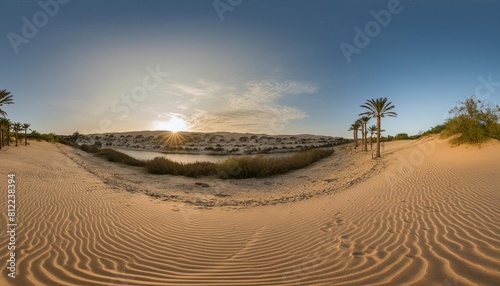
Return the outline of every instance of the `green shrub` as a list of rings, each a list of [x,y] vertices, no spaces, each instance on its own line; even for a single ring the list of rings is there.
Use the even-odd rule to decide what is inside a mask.
[[[130,156],[115,150],[111,149],[100,149],[96,154],[96,156],[104,157],[108,159],[108,161],[122,163],[133,166],[143,166],[145,165],[145,161],[141,160],[139,160]]]
[[[491,138],[498,139],[500,140],[500,125],[499,121],[500,107],[498,106],[493,107],[474,97],[469,97],[449,112],[455,115],[446,121],[444,130],[441,134],[445,137],[448,137],[458,135],[450,141],[453,144],[481,144]]]
[[[446,127],[446,125],[444,124],[440,124],[433,127],[429,130],[422,133],[421,136],[429,135],[434,134],[438,134],[442,132]]]
[[[95,145],[83,144],[80,147],[80,149],[86,152],[91,153],[97,153],[99,150],[100,149],[99,146]]]
[[[275,175],[287,173],[287,172],[305,167],[323,158],[330,156],[335,151],[332,149],[312,149],[305,151],[299,152],[291,156],[278,158],[276,157],[268,157],[263,155],[251,156],[232,157],[224,161],[217,164],[217,176],[221,178],[228,179],[232,178],[236,179],[267,177]]]
[[[163,157],[157,157],[152,160],[146,161],[145,166],[148,172],[152,174],[162,174],[179,175],[191,177],[208,176],[216,174],[216,164],[209,162],[198,162],[185,164],[179,163]]]
[[[296,153],[288,157],[270,157],[263,155],[250,156],[248,155],[231,157],[223,162],[215,163],[209,162],[179,163],[163,157],[157,157],[152,160],[145,161],[139,160],[112,149],[100,149],[95,145],[83,145],[79,148],[87,152],[94,153],[98,156],[106,158],[110,161],[114,162],[118,162],[134,166],[144,166],[149,173],[161,175],[163,174],[178,175],[190,177],[209,176],[216,176],[226,179],[234,178],[235,179],[267,177],[279,174],[283,174],[287,172],[305,167],[321,159],[331,155],[335,151],[332,149],[313,149]]]

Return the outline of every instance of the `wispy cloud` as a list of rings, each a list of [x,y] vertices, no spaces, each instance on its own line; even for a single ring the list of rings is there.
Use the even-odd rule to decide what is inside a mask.
[[[183,118],[187,121],[193,131],[222,131],[268,133],[278,133],[293,120],[299,120],[307,117],[307,113],[297,107],[286,105],[287,97],[292,95],[311,94],[315,93],[319,88],[311,82],[286,81],[271,79],[264,80],[248,82],[239,88],[205,80],[200,80],[193,84],[176,83],[170,86],[168,93],[176,96],[180,100],[175,100],[177,107],[171,106],[170,112],[174,111],[184,114]]]

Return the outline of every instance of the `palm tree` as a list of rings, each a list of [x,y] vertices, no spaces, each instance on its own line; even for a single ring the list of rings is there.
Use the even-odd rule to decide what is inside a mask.
[[[0,150],[3,146],[4,142],[4,130],[6,123],[7,120],[4,118],[0,118]]]
[[[358,115],[367,115],[377,119],[377,130],[381,130],[381,118],[386,116],[395,117],[398,115],[392,110],[395,106],[390,102],[386,102],[388,101],[387,96],[383,98],[371,99],[366,101],[361,107],[369,110]],[[380,157],[380,132],[377,132],[377,147],[375,157]]]
[[[0,90],[0,106],[2,106],[8,104],[13,104],[12,98],[13,96],[5,88],[4,90]],[[8,114],[0,108],[0,115],[2,115],[4,117]]]
[[[23,130],[24,128],[25,134],[25,146],[27,146],[27,132],[28,128],[32,125],[28,123],[25,123],[21,126]]]
[[[356,146],[358,146],[358,132],[360,125],[359,121],[355,121],[350,127],[348,131],[354,131],[354,133],[353,135]]]
[[[16,145],[14,146],[18,147],[18,134],[21,129],[21,123],[20,123],[17,122],[12,125],[13,130],[15,133],[15,139]]]
[[[5,119],[4,122],[4,134],[7,147],[8,146],[10,146],[10,135],[11,121],[9,119]]]
[[[371,150],[373,150],[373,135],[376,131],[377,133],[377,127],[374,125],[370,126],[368,129],[370,132],[371,138],[370,136]]]
[[[367,128],[366,126],[368,122],[371,118],[368,116],[364,116],[359,119],[362,129],[362,150],[367,151]]]

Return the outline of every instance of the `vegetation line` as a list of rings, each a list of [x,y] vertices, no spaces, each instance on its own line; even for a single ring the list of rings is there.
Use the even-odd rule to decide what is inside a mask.
[[[178,175],[190,177],[211,176],[215,176],[224,179],[233,179],[256,178],[269,177],[274,175],[283,174],[298,169],[303,168],[319,160],[327,157],[333,154],[334,150],[330,148],[326,149],[314,149],[298,152],[288,157],[271,157],[263,155],[249,156],[250,155],[234,156],[229,158],[221,162],[215,163],[211,162],[179,163],[163,157],[157,157],[151,160],[139,160],[118,151],[110,149],[99,149],[99,147],[94,145],[83,145],[79,147],[86,152],[97,154],[96,156],[103,157],[110,161],[122,163],[129,165],[145,167],[149,173],[161,175],[163,174]]]

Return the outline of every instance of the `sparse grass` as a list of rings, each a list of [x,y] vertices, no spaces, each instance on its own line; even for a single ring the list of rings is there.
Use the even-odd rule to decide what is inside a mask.
[[[207,176],[216,175],[216,164],[209,162],[198,162],[185,164],[176,162],[163,157],[157,157],[152,160],[146,161],[145,166],[148,172],[152,174],[162,174],[179,175],[191,177]]]
[[[86,152],[91,153],[97,153],[99,151],[100,147],[100,146],[95,145],[83,144],[80,147],[80,149]]]
[[[334,153],[334,149],[313,149],[310,150],[299,152],[289,157],[276,158],[264,156],[265,155],[250,156],[232,157],[224,161],[217,164],[217,176],[224,179],[228,179],[232,178],[237,179],[250,178],[257,177],[257,178],[273,176],[274,175],[283,174],[293,170],[303,168],[321,159],[329,156]]]
[[[130,156],[115,150],[111,149],[100,149],[96,154],[96,156],[104,157],[108,159],[108,161],[122,163],[133,166],[145,166],[146,161],[140,160],[139,160]],[[89,146],[93,146],[95,145],[91,145]]]
[[[134,166],[144,166],[148,173],[162,175],[167,174],[191,177],[210,176],[216,176],[220,178],[227,179],[261,178],[286,173],[293,170],[303,168],[321,159],[329,156],[334,153],[334,149],[313,149],[296,153],[288,157],[269,157],[264,155],[248,156],[235,156],[219,163],[205,162],[198,162],[185,164],[176,162],[163,157],[157,157],[152,160],[143,161],[134,158],[115,150],[109,149],[94,149],[98,147],[94,145],[82,145],[82,150],[87,149],[96,154],[96,156],[104,157],[113,162],[118,162]]]

